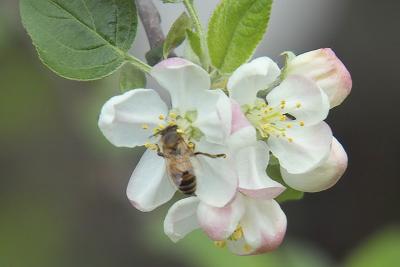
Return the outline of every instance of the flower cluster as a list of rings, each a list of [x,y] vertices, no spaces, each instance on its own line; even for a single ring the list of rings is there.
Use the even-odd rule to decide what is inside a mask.
[[[343,174],[347,166],[347,156],[342,146],[333,136],[330,127],[324,122],[330,109],[340,104],[350,92],[352,85],[350,74],[331,49],[321,49],[296,56],[288,54],[286,64],[282,70],[268,57],[258,58],[238,68],[219,89],[213,89],[210,75],[202,68],[184,59],[178,58],[167,59],[152,68],[151,75],[170,95],[171,105],[165,103],[154,89],[136,89],[110,99],[103,107],[99,121],[99,127],[107,139],[116,146],[123,147],[147,146],[147,150],[134,170],[127,189],[128,198],[135,207],[142,211],[150,211],[171,200],[177,190],[185,193],[185,187],[192,189],[190,197],[182,198],[172,205],[164,221],[164,232],[174,241],[178,241],[194,229],[200,228],[220,247],[226,246],[234,253],[240,255],[257,254],[273,250],[281,244],[286,230],[286,217],[275,198],[285,191],[285,186],[304,192],[318,192],[332,187]],[[272,161],[279,162],[284,185],[268,175],[266,169]]]

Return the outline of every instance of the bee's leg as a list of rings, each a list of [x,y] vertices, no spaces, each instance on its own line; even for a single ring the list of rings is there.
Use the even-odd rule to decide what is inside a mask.
[[[165,159],[166,156],[161,150],[158,144],[155,144],[155,145],[157,149],[157,155],[161,157],[164,157]]]
[[[195,152],[194,155],[202,155],[212,158],[226,158],[226,155],[224,154],[214,154],[214,155],[212,154],[200,152]]]

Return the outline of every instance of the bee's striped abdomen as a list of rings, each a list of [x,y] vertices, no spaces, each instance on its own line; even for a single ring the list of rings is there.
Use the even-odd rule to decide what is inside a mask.
[[[194,174],[190,172],[186,171],[182,174],[182,179],[180,184],[179,186],[179,190],[183,193],[187,195],[193,195],[196,190],[196,178]]]

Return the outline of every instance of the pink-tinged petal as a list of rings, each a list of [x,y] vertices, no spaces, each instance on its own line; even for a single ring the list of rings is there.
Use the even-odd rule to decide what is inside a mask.
[[[196,194],[200,200],[211,206],[218,207],[222,207],[229,203],[235,196],[237,189],[238,180],[230,158],[213,158],[203,155],[198,155],[190,159],[193,166],[197,180],[197,185]],[[228,152],[224,146],[220,146],[203,141],[196,143],[196,151],[211,154],[226,154]]]
[[[317,192],[322,191],[328,189],[337,183],[344,173],[347,167],[348,159],[347,155],[344,149],[340,143],[334,138],[333,138],[331,150],[329,157],[314,169],[310,171],[304,173],[296,174],[292,174],[288,173],[285,169],[281,169],[282,176],[285,182],[291,187],[297,190],[307,192]]]
[[[184,237],[189,233],[199,228],[196,214],[197,208],[199,204],[199,200],[195,197],[189,197],[184,199],[177,201],[169,210],[164,221],[164,232],[173,242],[177,242]]]
[[[352,85],[352,79],[350,73],[342,62],[330,48],[325,48],[312,51],[299,55],[289,62],[286,73],[288,75],[295,74],[304,76],[315,81],[322,90],[328,95],[331,108],[341,104],[351,91]]]
[[[267,101],[270,106],[279,108],[284,113],[288,113],[296,118],[292,123],[299,125],[301,122],[308,126],[314,125],[319,123],[327,117],[330,107],[328,98],[324,92],[318,87],[316,83],[302,76],[296,75],[290,75],[285,78],[282,83],[271,91],[267,96]],[[283,107],[281,103],[285,103]]]
[[[242,197],[239,193],[234,200],[226,206],[221,208],[213,207],[201,202],[199,205],[197,213],[199,223],[201,227],[210,238],[217,241],[227,239],[236,229],[245,211],[244,203],[243,202]]]
[[[241,225],[243,229],[244,239],[247,243],[242,248],[242,250],[234,251],[236,253],[240,255],[250,255],[259,254],[272,251],[279,247],[282,242],[286,232],[287,220],[284,213],[277,202],[273,200],[259,200],[247,198],[246,212],[241,221]]]
[[[139,210],[146,212],[151,211],[170,200],[173,196],[176,190],[175,186],[171,182],[166,172],[165,161],[162,157],[158,156],[153,150],[147,150],[143,155],[136,167],[130,179],[127,189],[127,194],[128,198],[132,204],[134,206]]]
[[[247,127],[251,125],[250,123],[243,113],[240,106],[235,100],[231,99],[232,117],[232,123],[231,132],[229,133],[233,134],[239,130],[245,127]]]
[[[230,97],[237,101],[240,105],[249,104],[253,104],[257,98],[256,96],[258,91],[265,89],[271,84],[278,78],[280,74],[280,70],[276,63],[267,57],[261,57],[241,66],[233,73],[228,82],[227,87],[228,88]]]
[[[278,137],[271,135],[267,141],[268,146],[272,152],[279,160],[281,166],[291,173],[297,174],[306,172],[311,170],[323,161],[329,154],[331,148],[332,138],[332,133],[330,127],[324,122],[308,127],[296,127],[286,130],[286,137]]]
[[[226,96],[226,95],[223,91],[219,90],[213,90],[216,91],[221,95],[218,102],[216,106],[219,119],[221,123],[224,134],[224,140],[230,136],[232,129],[233,125],[232,124],[233,120],[232,103],[230,98]]]
[[[235,163],[239,179],[239,190],[244,194],[250,197],[255,198],[272,199],[278,196],[285,190],[284,186],[268,177],[265,171],[269,162],[269,150],[265,142],[261,141],[258,141],[249,146],[244,147],[235,153]]]
[[[146,89],[135,89],[118,96],[113,97],[104,104],[100,116],[98,124],[100,129],[106,138],[114,145],[120,147],[133,147],[146,144],[145,143],[152,134],[152,130],[159,124],[159,115],[166,115],[168,111],[166,104],[162,101],[160,97],[154,90]]]
[[[177,108],[182,112],[189,111],[195,109],[198,94],[202,94],[209,89],[211,84],[209,75],[205,70],[189,61],[179,58],[171,58],[161,62],[152,68],[151,74],[161,86],[165,88],[170,94],[173,108]]]

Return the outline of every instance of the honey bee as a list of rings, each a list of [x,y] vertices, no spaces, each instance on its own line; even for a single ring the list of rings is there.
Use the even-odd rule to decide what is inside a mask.
[[[169,126],[155,134],[157,135],[161,135],[160,144],[161,142],[161,149],[157,144],[157,151],[158,155],[165,158],[167,171],[168,175],[179,191],[187,195],[193,195],[196,190],[196,176],[190,158],[197,155],[202,155],[215,158],[225,157],[225,154],[219,154],[213,155],[201,152],[194,152],[194,148],[188,145],[180,133],[177,132],[178,128],[175,124],[174,126]]]

